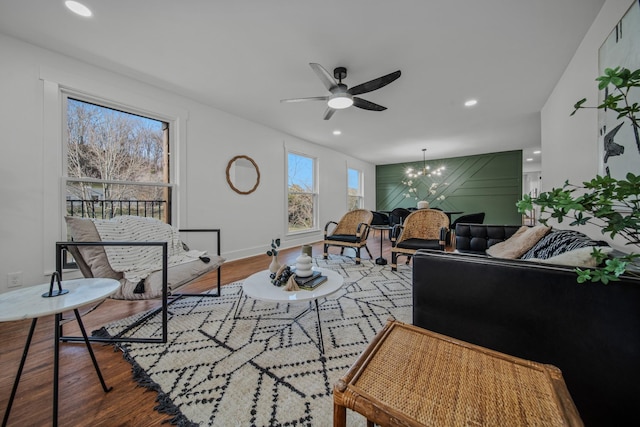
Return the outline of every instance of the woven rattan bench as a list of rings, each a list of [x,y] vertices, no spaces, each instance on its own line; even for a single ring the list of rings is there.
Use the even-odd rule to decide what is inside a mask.
[[[346,426],[346,408],[365,415],[369,427],[375,423],[381,426],[397,425],[416,426],[434,425],[441,426],[522,426],[526,425],[563,426],[582,426],[582,422],[558,368],[552,366],[514,357],[396,321],[389,321],[346,374],[334,387],[334,426]]]

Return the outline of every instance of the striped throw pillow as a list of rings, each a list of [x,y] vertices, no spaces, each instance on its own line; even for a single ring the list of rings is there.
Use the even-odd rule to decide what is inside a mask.
[[[606,242],[593,240],[586,235],[580,232],[572,230],[553,230],[541,239],[520,258],[523,259],[529,259],[533,258],[540,259],[546,259],[557,256],[563,253],[577,249],[586,247],[599,246],[609,246]]]

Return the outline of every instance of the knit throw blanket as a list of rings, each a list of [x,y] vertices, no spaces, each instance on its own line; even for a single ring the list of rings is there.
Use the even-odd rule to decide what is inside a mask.
[[[102,241],[137,242],[168,242],[168,267],[196,260],[207,252],[194,250],[186,251],[183,246],[177,229],[157,219],[134,216],[118,216],[108,220],[92,220]],[[122,272],[125,278],[136,284],[154,272],[162,269],[162,248],[158,246],[104,246],[109,263],[114,271]]]

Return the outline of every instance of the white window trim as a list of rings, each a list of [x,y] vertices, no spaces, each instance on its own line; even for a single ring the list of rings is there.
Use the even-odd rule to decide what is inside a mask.
[[[148,98],[137,93],[95,80],[86,78],[51,68],[41,67],[40,74],[43,101],[42,130],[43,163],[42,167],[43,189],[43,236],[42,253],[44,266],[55,266],[55,251],[51,249],[56,241],[66,240],[65,207],[63,194],[66,190],[66,180],[64,151],[63,120],[66,114],[63,110],[63,96],[67,94],[83,100],[93,100],[96,104],[133,112],[167,122],[170,126],[170,182],[177,188],[179,183],[186,188],[186,167],[183,163],[186,159],[186,144],[179,142],[186,141],[186,122],[188,118],[188,111],[158,102],[157,99]],[[174,191],[171,215],[175,224],[179,224],[179,213],[187,214],[182,207],[180,192]],[[45,277],[51,275],[52,269],[43,272]]]
[[[309,233],[316,233],[320,230],[319,221],[319,201],[320,197],[318,188],[319,174],[319,161],[318,157],[307,154],[300,151],[285,148],[285,186],[284,209],[284,228],[286,236],[297,236]],[[313,212],[314,227],[306,230],[298,231],[289,231],[288,214],[288,196],[289,192],[288,188],[289,172],[289,154],[292,154],[309,158],[313,160],[313,170],[312,174],[313,178],[313,187],[312,191],[314,203]]]

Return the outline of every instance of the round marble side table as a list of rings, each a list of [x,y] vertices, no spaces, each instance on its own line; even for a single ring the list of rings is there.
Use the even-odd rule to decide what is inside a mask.
[[[60,322],[63,312],[73,310],[98,377],[105,393],[110,391],[104,381],[78,311],[79,307],[100,301],[115,293],[120,288],[120,283],[114,279],[94,278],[87,278],[58,282],[63,291],[69,291],[56,296],[48,296],[53,288],[53,279],[51,284],[44,284],[23,288],[0,294],[0,322],[4,322],[28,319],[32,319],[31,325],[5,414],[3,419],[2,426],[6,426],[36,325],[38,318],[50,315],[56,315],[54,327],[53,408],[52,422],[55,427],[58,422],[58,379],[60,330],[57,326]]]

